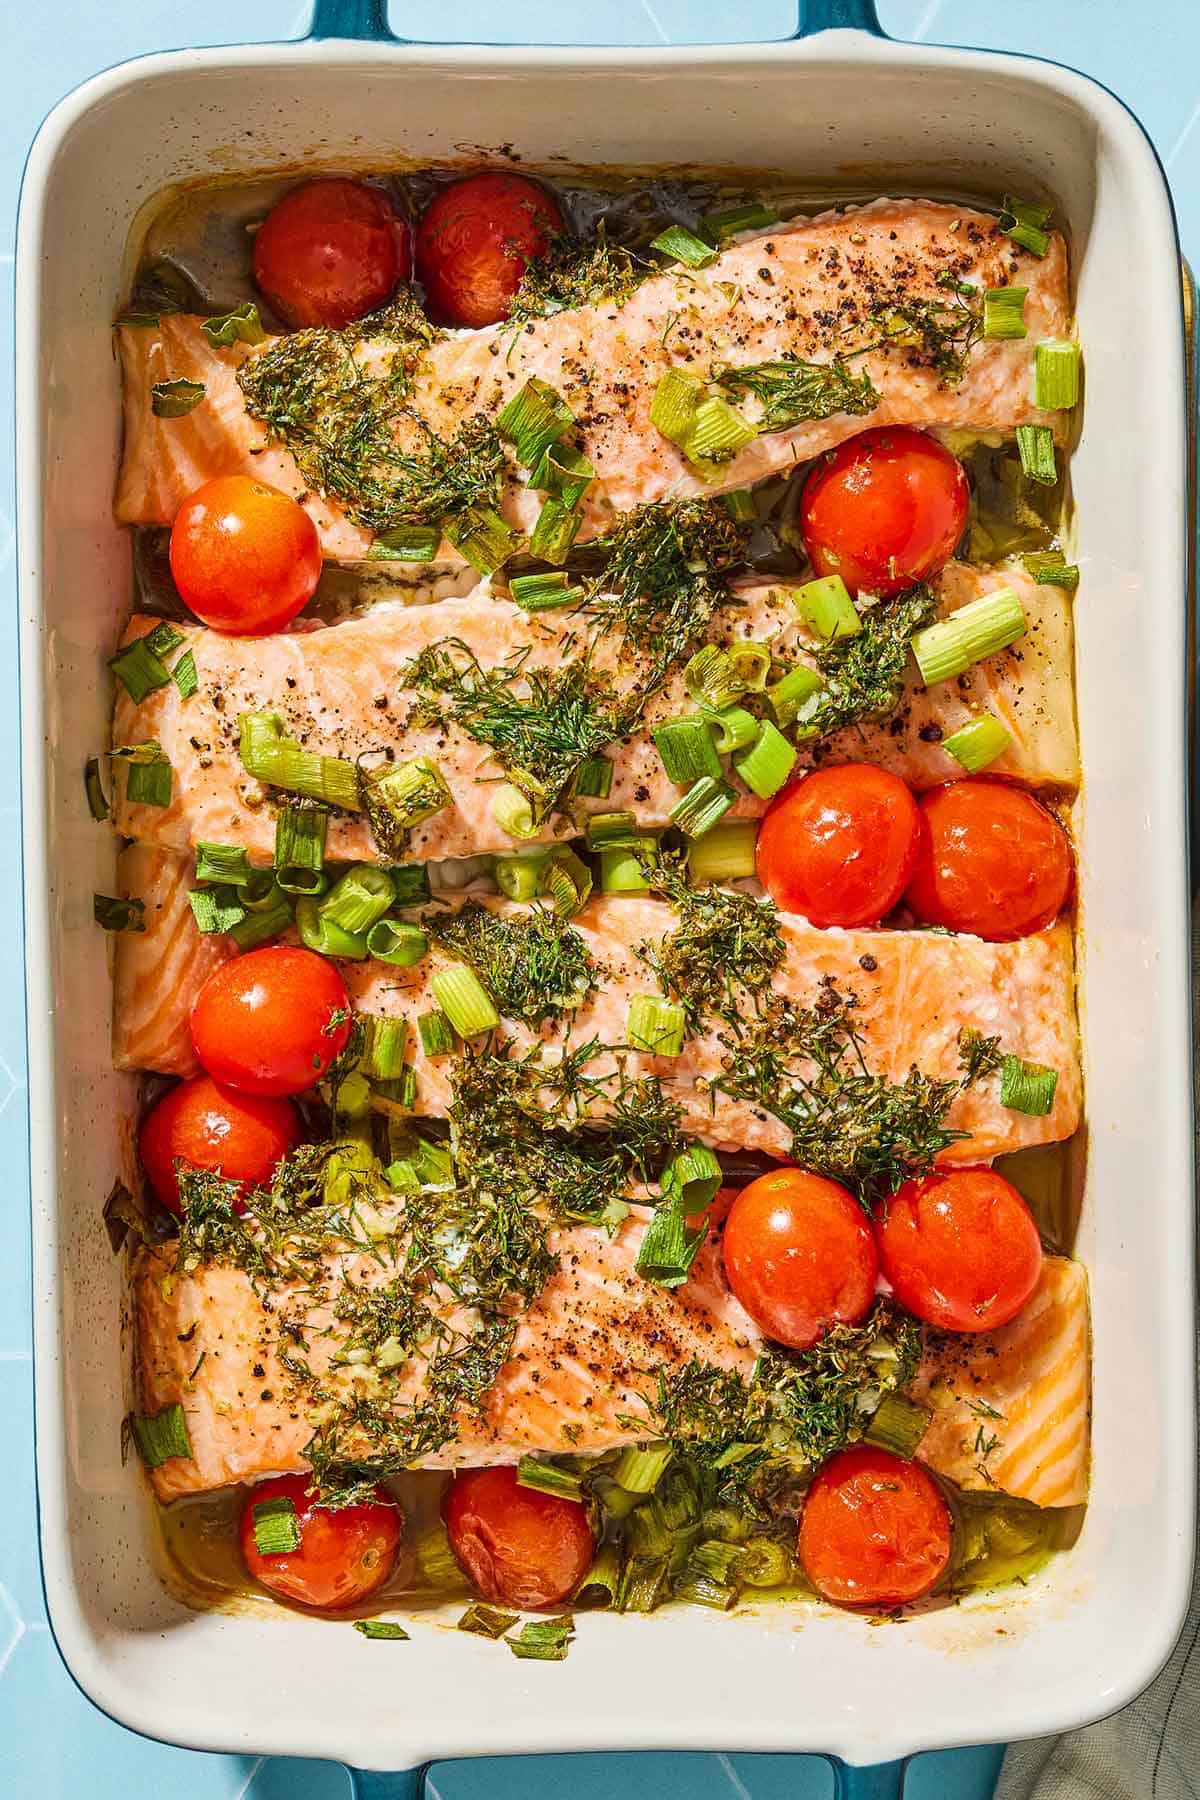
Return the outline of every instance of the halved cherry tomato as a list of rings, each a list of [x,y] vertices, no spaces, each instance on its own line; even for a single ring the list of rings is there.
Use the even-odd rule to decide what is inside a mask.
[[[915,868],[923,834],[922,815],[910,790],[898,776],[871,764],[844,764],[813,771],[778,795],[762,820],[756,842],[756,872],[777,906],[822,927],[875,925],[899,902]]]
[[[957,781],[923,795],[920,805],[927,827],[907,891],[908,904],[922,922],[1003,942],[1036,932],[1052,922],[1067,904],[1073,884],[1072,852],[1066,833],[1052,814],[1027,792],[997,780],[978,778]]]
[[[430,314],[445,324],[478,328],[506,318],[529,261],[543,254],[565,225],[558,204],[542,185],[518,175],[495,171],[467,177],[446,187],[434,198],[418,225],[415,249],[417,274],[425,286]]]
[[[138,1147],[150,1186],[159,1204],[177,1214],[181,1211],[176,1163],[218,1174],[245,1187],[267,1183],[279,1161],[300,1142],[300,1122],[295,1107],[286,1099],[241,1094],[222,1088],[206,1074],[181,1082],[156,1103],[141,1123]]]
[[[222,1085],[259,1095],[292,1095],[312,1087],[345,1046],[351,1031],[350,1004],[343,980],[332,963],[306,948],[276,945],[254,950],[221,966],[209,976],[193,1003],[190,1021],[194,1051],[205,1070]]]
[[[836,1322],[854,1323],[865,1317],[875,1295],[878,1255],[868,1219],[846,1188],[821,1176],[793,1168],[779,1168],[760,1177],[741,1190],[728,1214],[723,1239],[724,1269],[735,1296],[767,1336],[794,1349],[810,1349]]]
[[[239,1532],[245,1566],[254,1579],[288,1601],[317,1610],[340,1609],[364,1602],[388,1580],[394,1568],[405,1520],[384,1488],[376,1487],[374,1500],[329,1511],[306,1493],[310,1478],[303,1474],[268,1479],[249,1488],[243,1507]],[[295,1508],[301,1543],[295,1551],[264,1554],[257,1549],[254,1531],[254,1507],[277,1499],[290,1499]]]
[[[966,475],[957,459],[930,435],[908,427],[886,426],[865,431],[849,439],[819,461],[805,483],[800,503],[799,526],[806,549],[817,575],[840,574],[852,595],[863,591],[888,597],[937,573],[950,558],[965,528],[969,497]]]
[[[591,1564],[596,1548],[586,1509],[582,1503],[521,1486],[512,1466],[494,1466],[456,1474],[442,1507],[454,1556],[479,1592],[490,1602],[525,1609],[544,1609],[559,1605],[573,1592]]]
[[[837,1453],[821,1469],[808,1489],[799,1530],[798,1553],[808,1578],[822,1598],[843,1606],[888,1608],[918,1599],[934,1586],[948,1565],[952,1548],[952,1522],[948,1507],[935,1482],[919,1464],[906,1461],[883,1449],[860,1444]]]
[[[316,525],[298,502],[280,491],[245,475],[215,478],[194,492],[180,509],[172,526],[169,555],[173,578],[184,602],[205,624],[228,635],[264,635],[286,627],[310,600],[321,575],[322,557]]]
[[[292,189],[273,206],[255,235],[253,259],[255,282],[290,326],[342,327],[384,305],[400,281],[411,274],[411,231],[381,190],[347,178],[319,178]]]
[[[920,1318],[945,1330],[968,1333],[985,1332],[1007,1324],[1021,1312],[1038,1284],[1043,1259],[1039,1233],[1028,1205],[1015,1187],[991,1168],[962,1168],[909,1181],[880,1206],[876,1227],[881,1267],[902,1305]]]

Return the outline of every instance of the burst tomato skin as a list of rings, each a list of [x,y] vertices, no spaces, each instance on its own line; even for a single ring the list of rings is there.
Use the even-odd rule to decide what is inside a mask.
[[[592,1563],[596,1545],[583,1503],[520,1486],[513,1466],[494,1466],[456,1474],[443,1504],[444,1517],[455,1557],[477,1590],[491,1603],[526,1609],[547,1609],[559,1605],[571,1595]]]
[[[320,578],[322,562],[319,536],[311,518],[293,498],[248,476],[233,475],[213,479],[190,495],[178,512],[171,531],[169,554],[172,574],[180,594],[192,612],[207,625],[227,635],[264,635],[285,628],[310,600]]]
[[[529,261],[545,253],[552,239],[564,230],[563,213],[544,187],[522,176],[494,170],[465,178],[444,188],[431,203],[417,227],[415,254],[417,273],[425,287],[431,315],[444,324],[479,328],[506,318]]]
[[[841,1606],[887,1608],[913,1601],[930,1591],[947,1568],[952,1551],[952,1523],[947,1503],[924,1467],[864,1443],[838,1452],[823,1466],[808,1489],[799,1529],[798,1553],[808,1578],[822,1598]]]
[[[282,1096],[302,1093],[313,1086],[346,1045],[351,1029],[350,1004],[344,984],[333,963],[305,948],[277,945],[256,949],[221,966],[210,975],[193,1003],[190,1024],[195,1053],[207,1073],[224,1086],[249,1094]]]
[[[291,327],[341,327],[384,305],[400,281],[411,275],[411,232],[381,191],[358,181],[342,178],[318,178],[291,189],[272,208],[254,237],[254,281]]]
[[[780,910],[797,913],[818,927],[876,925],[900,900],[916,867],[924,830],[920,808],[904,781],[889,771],[867,764],[842,764],[815,770],[781,792],[772,802],[761,823],[756,842],[757,875]]]
[[[907,893],[907,901],[920,921],[996,941],[1006,941],[1037,932],[1054,921],[1069,901],[1073,883],[1073,859],[1068,837],[1056,818],[1027,792],[1001,781],[980,776],[953,782],[923,795],[920,805],[926,828]]]
[[[300,1120],[293,1105],[286,1099],[241,1094],[222,1088],[206,1074],[183,1081],[161,1098],[142,1121],[139,1137],[140,1156],[156,1201],[175,1214],[181,1213],[176,1160],[198,1170],[210,1171],[245,1187],[267,1183],[279,1161],[301,1141]]]
[[[965,528],[969,496],[966,476],[957,459],[930,435],[908,427],[886,426],[869,429],[847,440],[815,465],[801,495],[799,522],[804,544],[817,575],[841,574],[851,595],[863,591],[886,598],[936,574],[948,561]]]
[[[966,1333],[986,1332],[1007,1324],[1021,1312],[1037,1286],[1043,1261],[1038,1228],[1022,1195],[1002,1176],[990,1168],[961,1168],[908,1181],[880,1207],[876,1225],[880,1264],[900,1303],[919,1318],[942,1329]]]
[[[727,1217],[723,1239],[725,1272],[735,1296],[768,1337],[793,1349],[809,1349],[837,1322],[854,1323],[866,1316],[875,1294],[878,1254],[868,1219],[847,1190],[835,1182],[795,1168],[779,1168],[760,1177],[739,1192]]]
[[[394,1567],[404,1525],[403,1514],[383,1488],[375,1488],[375,1500],[331,1511],[320,1507],[307,1495],[308,1475],[291,1475],[266,1480],[248,1489],[241,1516],[240,1537],[244,1565],[255,1580],[289,1602],[317,1610],[335,1610],[364,1602],[388,1580]],[[257,1550],[254,1534],[253,1506],[278,1498],[290,1498],[295,1506],[301,1541],[297,1551],[264,1555]]]

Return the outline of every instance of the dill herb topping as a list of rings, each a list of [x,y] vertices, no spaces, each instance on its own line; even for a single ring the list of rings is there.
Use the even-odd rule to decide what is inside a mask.
[[[506,916],[470,900],[456,912],[433,911],[422,922],[433,941],[471,964],[501,1014],[535,1027],[578,1006],[595,987],[595,973],[583,939],[566,920],[547,908],[537,905],[521,916]]]
[[[648,276],[659,273],[658,267],[643,260],[625,246],[609,242],[605,218],[598,219],[593,239],[581,241],[563,233],[553,240],[543,255],[528,262],[508,317],[517,328],[532,320],[588,305],[608,303],[620,308]]]
[[[754,422],[762,432],[773,432],[808,421],[822,420],[841,413],[862,416],[874,410],[881,397],[865,369],[857,378],[843,357],[836,356],[828,362],[811,362],[787,355],[780,360],[718,370],[712,379],[727,394],[738,397],[748,393],[756,396],[763,408],[762,416]]]
[[[698,1030],[706,1016],[717,1015],[736,1021],[748,995],[762,996],[784,959],[785,948],[774,907],[749,895],[712,886],[691,887],[676,862],[665,862],[645,867],[650,888],[670,901],[680,919],[674,931],[661,941],[642,943],[636,954],[654,970],[664,994],[683,1005],[690,1031]]]
[[[885,717],[896,709],[908,661],[910,637],[933,619],[936,608],[931,590],[920,584],[893,599],[873,602],[859,598],[857,605],[863,629],[857,634],[813,649],[811,654],[823,679],[821,687],[801,703],[797,716],[798,736],[802,741],[820,739],[860,720]]]
[[[980,291],[943,270],[936,281],[947,297],[925,300],[899,296],[888,298],[872,310],[869,321],[881,334],[881,346],[902,348],[913,358],[936,370],[947,384],[955,385],[964,377],[971,352],[983,333],[982,301]]]

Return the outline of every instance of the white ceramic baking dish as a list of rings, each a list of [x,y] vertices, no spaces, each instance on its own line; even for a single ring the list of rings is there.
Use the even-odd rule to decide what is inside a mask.
[[[1184,358],[1177,242],[1165,183],[1145,134],[1110,93],[1061,67],[989,54],[902,46],[861,31],[827,30],[801,43],[655,51],[451,49],[328,41],[158,56],[103,74],[59,105],[34,144],[22,196],[17,295],[25,844],[40,1506],[51,1624],[71,1671],[100,1707],[136,1730],[194,1747],[335,1757],[377,1771],[472,1753],[642,1747],[825,1752],[862,1764],[925,1748],[1043,1733],[1095,1719],[1134,1697],[1163,1663],[1182,1621],[1193,1543],[1193,1196],[1185,814],[1186,539]],[[195,1613],[174,1599],[159,1575],[154,1521],[136,1470],[120,1466],[122,1281],[98,1217],[127,1133],[133,1088],[108,1069],[108,990],[89,897],[111,887],[113,845],[84,807],[82,762],[104,742],[109,690],[103,664],[130,598],[129,542],[109,515],[120,428],[109,324],[124,287],[131,221],[168,183],[316,164],[361,167],[457,158],[515,143],[526,166],[694,164],[787,171],[826,191],[1032,193],[1052,198],[1072,243],[1089,388],[1074,477],[1079,513],[1078,702],[1087,788],[1081,808],[1082,998],[1090,1128],[1080,1252],[1091,1270],[1095,1329],[1095,1471],[1091,1509],[1079,1544],[1032,1587],[880,1630],[858,1618],[776,1610],[734,1619],[672,1609],[648,1618],[587,1617],[563,1666],[523,1664],[476,1637],[426,1627],[399,1653],[297,1615]],[[808,23],[870,22],[868,6],[835,0]],[[379,30],[372,4],[323,29]]]

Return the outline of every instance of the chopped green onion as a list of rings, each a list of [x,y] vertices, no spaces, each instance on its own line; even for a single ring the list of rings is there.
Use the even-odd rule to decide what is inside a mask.
[[[975,663],[1014,643],[1025,634],[1027,624],[1019,599],[1010,589],[1000,589],[985,595],[918,632],[909,642],[925,687],[959,676]]]
[[[171,671],[171,677],[182,699],[190,698],[198,689],[198,677],[193,650],[189,649],[176,662]]]
[[[761,692],[765,690],[772,660],[770,646],[747,639],[737,639],[730,643],[727,650],[735,672],[742,681],[745,692]]]
[[[255,345],[264,341],[266,334],[261,323],[257,306],[253,301],[247,302],[223,315],[214,316],[202,321],[201,331],[213,347],[230,346],[237,342]]]
[[[581,515],[563,502],[550,496],[543,504],[529,542],[529,554],[557,564],[564,562],[571,549],[582,522]]]
[[[156,634],[152,632],[131,641],[109,660],[109,667],[135,705],[140,704],[153,692],[169,684],[172,676],[154,647],[153,640]],[[176,633],[176,642],[182,641]]]
[[[727,1583],[738,1568],[743,1551],[741,1545],[710,1539],[702,1542],[695,1547],[689,1560],[689,1570],[718,1582]]]
[[[141,899],[120,898],[93,894],[93,914],[95,923],[107,931],[122,931],[145,932],[144,903]]]
[[[526,1622],[518,1636],[507,1636],[504,1640],[514,1655],[521,1659],[551,1661],[565,1660],[574,1632],[574,1624],[569,1614],[559,1618]]]
[[[365,1076],[357,1071],[351,1071],[340,1079],[332,1096],[332,1106],[339,1119],[352,1122],[366,1118],[370,1110],[372,1091],[371,1086]]]
[[[614,1603],[620,1613],[648,1613],[653,1611],[668,1598],[670,1569],[669,1558],[665,1553],[627,1557],[621,1572],[621,1577]],[[635,1514],[630,1525],[636,1525],[642,1514]]]
[[[259,912],[268,911],[281,904],[288,905],[287,901],[276,881],[273,869],[255,869],[248,869],[244,880],[232,882],[238,889],[238,897],[247,910]]]
[[[566,508],[574,508],[595,478],[594,466],[583,452],[560,441],[547,447],[530,478],[530,486],[561,502]]]
[[[703,1605],[716,1610],[728,1610],[737,1600],[736,1588],[702,1575],[694,1575],[685,1570],[684,1577],[674,1585],[673,1596],[680,1603]]]
[[[127,763],[126,797],[129,803],[162,806],[170,804],[173,781],[172,765],[156,740],[149,740],[137,745],[120,747],[110,753],[113,760]]]
[[[145,1466],[153,1469],[174,1458],[191,1458],[193,1454],[182,1405],[174,1403],[151,1415],[133,1413],[129,1415],[129,1426],[133,1441]]]
[[[534,468],[547,448],[563,436],[576,422],[574,413],[554,388],[538,377],[531,377],[509,401],[496,419],[496,429],[512,444],[517,462],[528,469]]]
[[[710,395],[697,405],[690,434],[683,448],[689,461],[728,461],[758,435],[758,429],[720,395]]]
[[[286,1554],[299,1550],[301,1543],[301,1531],[294,1501],[288,1496],[280,1496],[252,1505],[254,1545],[260,1555]]]
[[[775,209],[760,201],[753,201],[720,209],[705,215],[700,222],[700,230],[717,241],[744,232],[754,230],[763,230],[778,222],[779,214]]]
[[[720,756],[743,748],[752,743],[758,732],[760,721],[748,710],[739,706],[732,706],[714,714],[706,715],[706,724],[714,739],[715,749]]]
[[[153,414],[157,417],[168,419],[179,418],[191,413],[205,397],[206,389],[204,384],[185,379],[155,382],[151,387],[151,405]]]
[[[1001,1065],[1000,1104],[1008,1108],[1031,1116],[1045,1116],[1051,1112],[1054,1102],[1058,1077],[1055,1069],[1008,1054]]]
[[[555,609],[573,603],[583,596],[583,588],[571,585],[569,575],[564,571],[556,570],[536,574],[512,577],[509,584],[512,600],[525,611],[532,612]]]
[[[1012,736],[1006,727],[991,714],[983,714],[975,718],[943,741],[942,748],[957,761],[969,773],[976,773],[993,763],[1009,749],[1012,743]]]
[[[260,910],[248,910],[244,918],[229,928],[228,934],[241,952],[245,952],[279,936],[291,926],[293,919],[292,911],[284,896],[276,890],[278,897],[270,907]],[[311,905],[315,902],[305,902]]]
[[[1041,410],[1066,410],[1074,407],[1079,399],[1081,355],[1078,343],[1065,340],[1046,340],[1035,346],[1034,403]]]
[[[683,1051],[686,1017],[683,1007],[656,995],[635,995],[629,1003],[626,1025],[626,1042],[630,1048],[659,1056],[678,1057]]]
[[[434,976],[430,984],[433,997],[461,1037],[470,1038],[484,1031],[495,1029],[501,1021],[494,1004],[473,970],[463,964],[454,964]]]
[[[325,886],[324,855],[329,810],[321,805],[289,805],[281,809],[277,817],[274,853],[274,864],[278,885],[286,893],[313,895],[322,892]]]
[[[628,809],[592,814],[586,824],[586,842],[589,850],[596,851],[606,848],[627,847],[636,841],[640,835],[634,813]]]
[[[721,824],[690,844],[688,852],[689,875],[694,884],[737,880],[753,877],[756,872],[755,850],[758,827],[756,819]]]
[[[574,778],[573,790],[575,797],[606,798],[611,790],[613,775],[613,764],[607,756],[598,755],[587,758],[579,767]]]
[[[393,905],[399,909],[424,903],[431,898],[428,867],[425,863],[392,866],[389,872],[394,886],[395,894]]]
[[[689,442],[700,402],[706,391],[706,385],[700,377],[680,368],[670,367],[659,379],[652,400],[649,413],[650,423],[670,441],[685,448]]]
[[[296,740],[284,735],[282,718],[275,712],[240,714],[239,719],[239,757],[249,774],[266,784],[354,812],[361,810],[358,772],[354,763],[344,759],[319,755],[308,751]]]
[[[349,932],[327,916],[323,910],[324,902],[307,896],[297,900],[295,911],[295,923],[303,944],[308,948],[328,957],[360,961],[365,960],[368,953],[366,935]],[[259,919],[267,915],[253,915]]]
[[[517,1466],[517,1484],[537,1491],[575,1500],[582,1498],[582,1478],[576,1473],[536,1456],[527,1454],[521,1457]]]
[[[391,1081],[397,1079],[403,1066],[408,1037],[408,1023],[406,1019],[372,1014],[362,1015],[364,1027],[364,1042],[358,1065],[359,1073],[369,1081]]]
[[[722,780],[714,780],[707,776],[699,779],[675,805],[669,815],[670,820],[689,838],[697,838],[713,828],[738,799],[735,790]]]
[[[635,1271],[650,1283],[672,1289],[684,1284],[707,1234],[707,1214],[698,1227],[688,1228],[687,1209],[680,1193],[668,1192],[656,1208],[643,1236],[635,1262]]]
[[[722,774],[722,765],[705,716],[700,713],[666,720],[654,727],[652,735],[669,780],[680,786],[688,787],[704,774],[718,780]]]
[[[652,1494],[675,1456],[672,1444],[661,1442],[639,1447],[629,1446],[622,1450],[611,1472],[612,1478],[624,1492],[641,1495]]]
[[[148,328],[157,329],[161,323],[161,314],[145,312],[145,313],[128,312],[121,315],[115,322],[117,327]]]
[[[462,1588],[465,1578],[455,1556],[444,1524],[440,1522],[420,1535],[413,1547],[418,1569],[423,1582],[428,1586],[440,1590]]]
[[[518,546],[519,535],[510,529],[494,508],[471,507],[445,521],[443,528],[447,540],[458,549],[466,561],[481,574],[487,575],[502,567]]]
[[[494,793],[491,804],[492,817],[499,828],[512,838],[527,839],[537,836],[539,827],[534,822],[532,806],[528,796],[513,784],[503,784]]]
[[[1007,287],[985,289],[983,297],[983,335],[985,339],[1024,339],[1027,334],[1024,319],[1024,308],[1028,292],[1026,287],[1007,286]]]
[[[763,1535],[756,1535],[748,1538],[742,1546],[737,1568],[738,1582],[756,1588],[773,1588],[788,1584],[793,1576],[793,1562],[786,1548],[776,1540]]]
[[[929,1410],[898,1393],[893,1392],[885,1395],[871,1418],[864,1434],[865,1442],[887,1450],[907,1460],[912,1460],[933,1416]]]
[[[651,890],[644,866],[657,858],[658,842],[656,837],[649,835],[638,840],[635,845],[603,849],[600,853],[600,884],[602,892],[610,894],[646,893]]]
[[[345,871],[333,887],[320,902],[321,917],[340,930],[354,934],[366,933],[395,903],[395,884],[388,871],[369,864],[357,864]]]
[[[1064,554],[1059,550],[1037,553],[1028,553],[1021,558],[1024,566],[1037,585],[1057,585],[1069,590],[1077,588],[1079,580],[1079,569],[1077,565],[1067,564]]]
[[[540,875],[550,857],[550,851],[544,849],[535,851],[499,856],[494,859],[493,871],[498,887],[505,896],[516,902],[530,902],[537,895]]]
[[[861,619],[852,602],[843,578],[838,573],[809,581],[791,592],[791,601],[801,620],[814,632],[827,641],[838,641],[859,634],[863,628]]]
[[[684,671],[685,686],[691,697],[708,710],[719,713],[739,700],[745,691],[745,683],[729,652],[713,644],[706,644],[691,657]]]
[[[354,1620],[354,1628],[367,1639],[379,1641],[410,1641],[410,1635],[398,1622],[372,1619]]]
[[[235,888],[225,885],[215,887],[195,889],[189,892],[188,898],[197,928],[204,935],[222,934],[229,931],[246,917],[246,911]]]
[[[786,784],[797,761],[797,751],[770,721],[765,720],[760,723],[754,743],[733,756],[733,766],[742,781],[758,798],[769,799]]]
[[[682,1203],[684,1214],[690,1215],[711,1203],[719,1190],[723,1179],[721,1166],[714,1152],[704,1144],[692,1143],[674,1157],[664,1168],[661,1185],[664,1194],[678,1196]]]
[[[198,841],[196,845],[195,878],[197,882],[228,883],[240,888],[250,882],[251,872],[246,851],[243,847]]]
[[[421,927],[411,922],[384,917],[372,924],[366,932],[366,952],[372,959],[391,966],[402,967],[416,966],[428,953],[428,936]]]
[[[701,268],[715,260],[717,252],[713,244],[700,237],[681,224],[673,223],[652,239],[650,247],[691,268]]]
[[[575,1593],[573,1603],[578,1608],[602,1609],[611,1606],[615,1601],[620,1583],[621,1567],[621,1553],[618,1545],[611,1541],[601,1544],[590,1567]]]
[[[1016,426],[1016,439],[1023,472],[1028,479],[1041,485],[1052,486],[1057,482],[1058,476],[1053,435],[1050,426],[1025,424]]]
[[[426,1057],[435,1058],[451,1053],[456,1045],[457,1037],[446,1015],[439,1009],[432,1009],[418,1016],[418,1027],[423,1051]]]
[[[757,518],[757,511],[752,491],[748,489],[738,489],[726,493],[723,497],[724,506],[732,518],[739,523],[754,523]]]
[[[367,557],[371,560],[393,560],[405,562],[426,562],[434,559],[442,538],[441,527],[408,524],[376,536],[368,548]]]
[[[479,1602],[473,1602],[457,1623],[457,1629],[498,1640],[518,1622],[518,1614],[504,1611]]]
[[[538,895],[549,899],[556,915],[565,918],[573,917],[586,903],[592,891],[592,878],[590,870],[568,846],[557,846],[541,868],[538,883]]]
[[[1001,232],[1038,257],[1044,256],[1049,245],[1049,233],[1044,229],[1051,215],[1051,209],[1005,194],[998,224]]]
[[[376,843],[387,854],[403,853],[411,828],[435,816],[451,803],[451,793],[436,763],[428,757],[418,757],[404,763],[384,764],[361,780],[361,796]]]
[[[796,665],[777,682],[768,687],[766,694],[775,716],[776,724],[785,729],[803,718],[806,709],[824,686],[823,678],[813,669],[805,665]]]
[[[111,817],[111,808],[104,791],[100,761],[99,757],[91,757],[86,760],[84,772],[85,792],[90,814],[95,822],[106,822]]]

